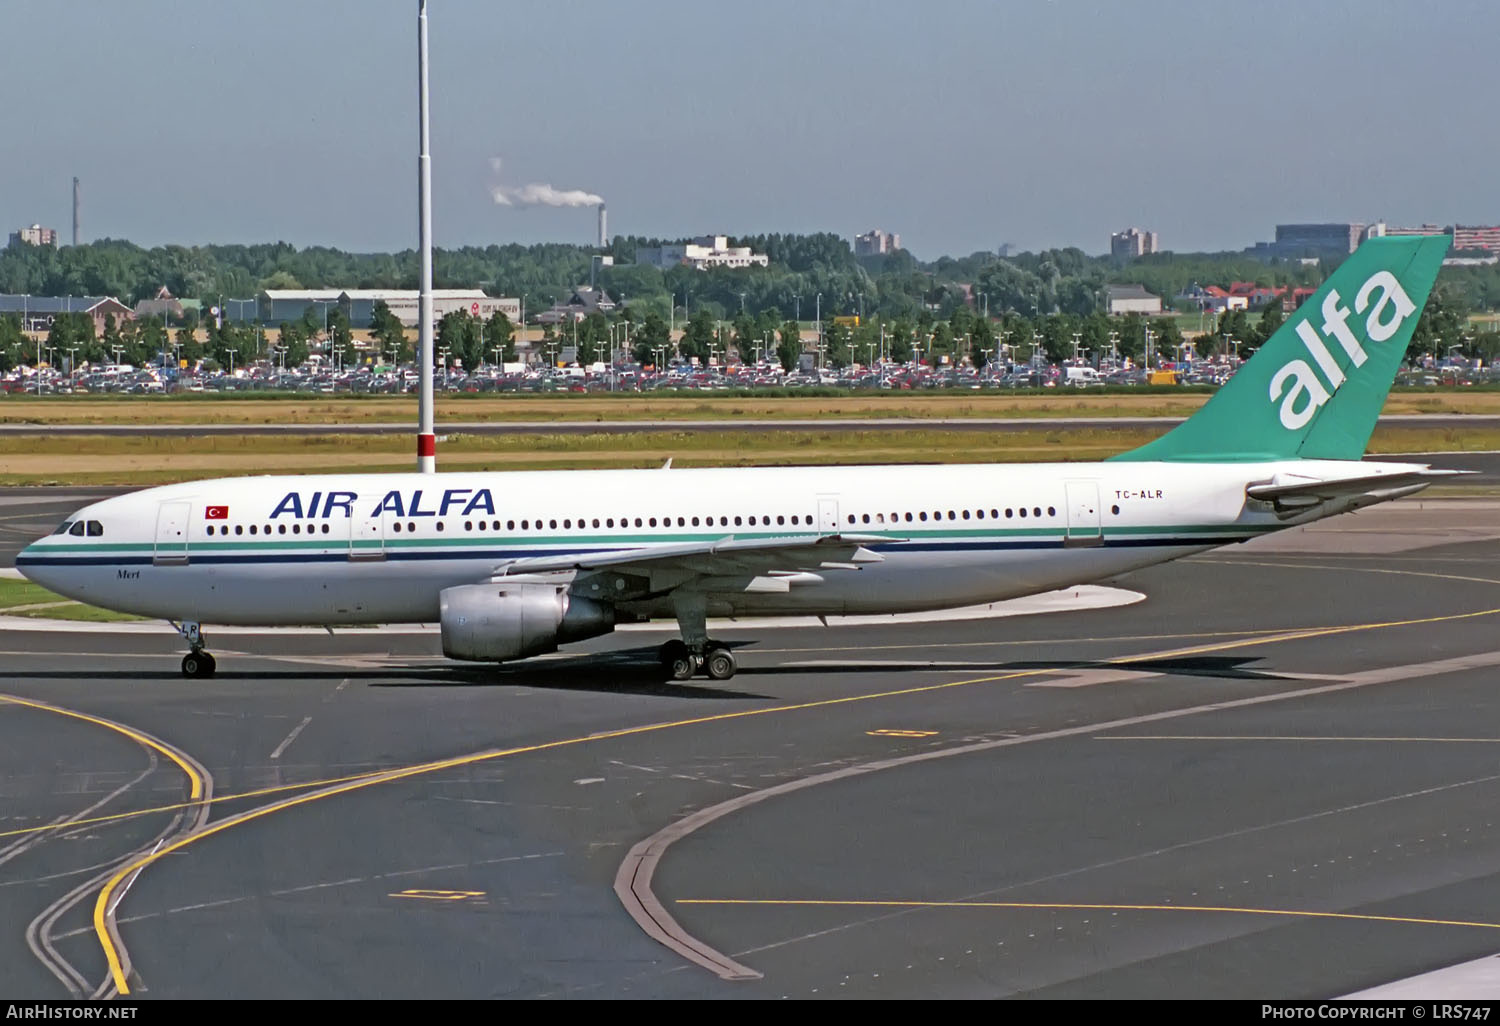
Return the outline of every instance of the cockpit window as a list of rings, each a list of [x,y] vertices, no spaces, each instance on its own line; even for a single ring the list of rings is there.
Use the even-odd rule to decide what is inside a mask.
[[[84,521],[80,520],[73,523],[68,533],[72,536],[84,537],[86,525]]]
[[[57,527],[53,533],[55,535],[59,535],[66,534],[73,525],[73,521],[65,521]]]
[[[97,537],[102,536],[104,532],[103,527],[101,522],[95,520],[91,520],[87,522],[86,532],[88,537]]]

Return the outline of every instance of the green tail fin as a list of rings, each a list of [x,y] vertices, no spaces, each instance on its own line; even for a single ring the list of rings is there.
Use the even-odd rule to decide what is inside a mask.
[[[1298,458],[1355,459],[1362,457],[1449,245],[1448,236],[1376,237],[1364,242],[1197,413],[1160,438],[1112,459],[1131,461],[1244,461]]]

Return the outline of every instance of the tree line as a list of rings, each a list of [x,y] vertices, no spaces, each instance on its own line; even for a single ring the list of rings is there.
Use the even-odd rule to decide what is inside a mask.
[[[592,317],[577,325],[577,349],[584,357],[614,345],[655,360],[673,326],[684,325],[679,352],[705,358],[731,345],[747,357],[781,347],[787,322],[823,321],[823,348],[829,361],[865,362],[873,346],[891,355],[920,352],[981,363],[1032,345],[1056,360],[1072,354],[1074,336],[1090,352],[1140,353],[1147,329],[1166,346],[1180,344],[1175,322],[1105,318],[1101,312],[1106,284],[1138,283],[1169,302],[1189,285],[1246,280],[1265,286],[1317,285],[1334,265],[1307,266],[1297,261],[1265,263],[1241,253],[1151,255],[1129,261],[1090,256],[1073,247],[1003,258],[984,252],[923,262],[905,250],[877,257],[855,257],[846,240],[831,233],[749,235],[730,240],[770,256],[769,268],[698,270],[635,265],[635,250],[664,240],[617,235],[607,249],[616,264],[598,267],[592,247],[552,243],[437,249],[434,256],[435,287],[483,287],[489,294],[524,297],[527,311],[542,311],[596,273],[599,284],[624,306],[614,318]],[[357,254],[326,247],[297,248],[285,243],[144,248],[119,239],[72,247],[19,245],[0,250],[0,293],[41,295],[113,295],[131,305],[165,285],[176,296],[211,306],[252,297],[266,288],[414,288],[418,272],[415,251]],[[210,326],[206,345],[192,337],[193,314],[181,319],[147,318],[107,327],[97,340],[81,315],[60,317],[48,345],[78,348],[97,360],[121,346],[133,363],[171,346],[183,358],[228,359],[264,349],[254,326],[231,323]],[[1417,345],[1433,352],[1463,342],[1480,355],[1500,352],[1500,338],[1467,331],[1470,313],[1500,309],[1500,266],[1445,267],[1417,332]],[[486,349],[511,342],[508,324],[470,324],[466,314],[439,326],[439,344],[466,364],[495,359]],[[1226,346],[1231,338],[1252,349],[1265,337],[1264,318],[1232,311],[1217,324],[1207,345]],[[309,313],[280,327],[288,365],[298,362],[324,333],[322,316]],[[409,357],[409,344],[389,317],[371,328],[383,354]],[[0,367],[25,359],[17,326],[0,319]],[[343,359],[353,338],[340,316],[329,313],[329,349]],[[833,320],[859,315],[859,329]],[[575,346],[571,327],[564,345]]]

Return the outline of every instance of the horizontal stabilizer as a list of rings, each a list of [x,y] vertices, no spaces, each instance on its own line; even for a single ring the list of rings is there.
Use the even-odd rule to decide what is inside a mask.
[[[1409,487],[1415,485],[1424,487],[1439,479],[1471,474],[1475,471],[1427,469],[1326,480],[1313,479],[1291,474],[1277,474],[1271,481],[1249,485],[1245,491],[1251,499],[1282,502],[1289,499],[1322,500]]]

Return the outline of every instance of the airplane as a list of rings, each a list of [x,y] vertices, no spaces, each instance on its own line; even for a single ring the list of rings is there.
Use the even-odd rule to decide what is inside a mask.
[[[16,557],[24,576],[71,599],[171,622],[190,647],[180,667],[188,678],[215,673],[202,624],[267,626],[438,623],[444,654],[453,659],[498,663],[554,651],[564,644],[609,633],[620,622],[675,617],[681,634],[659,650],[664,670],[674,680],[733,677],[735,653],[706,633],[707,618],[916,612],[991,602],[1092,582],[1410,494],[1458,471],[1361,459],[1448,246],[1446,237],[1386,237],[1366,240],[1201,409],[1161,437],[1103,462],[705,469],[663,469],[274,476],[201,480],[150,488],[86,506]]]

